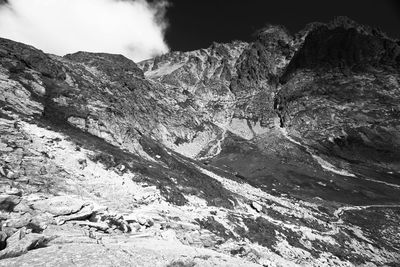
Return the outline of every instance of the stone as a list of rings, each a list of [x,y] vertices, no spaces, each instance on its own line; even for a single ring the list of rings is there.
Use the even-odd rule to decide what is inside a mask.
[[[252,205],[250,206],[258,212],[262,212],[263,207],[258,203],[254,201],[250,204]]]
[[[138,219],[136,214],[129,214],[127,215],[123,215],[123,219],[129,223],[138,222]]]
[[[398,218],[392,208],[356,208],[343,217],[343,227],[334,227],[332,213],[336,206],[358,203],[399,203],[398,184],[395,178],[399,169],[399,83],[400,43],[374,30],[351,23],[312,25],[293,37],[281,26],[265,26],[252,43],[236,42],[212,45],[208,48],[189,52],[172,52],[137,64],[120,55],[80,52],[62,57],[46,54],[32,47],[0,38],[0,155],[2,184],[23,189],[25,203],[8,206],[1,213],[3,240],[9,236],[10,249],[47,227],[64,239],[4,264],[9,266],[36,265],[72,265],[96,266],[105,262],[123,266],[154,266],[137,262],[144,254],[164,258],[166,250],[138,253],[137,244],[158,247],[162,243],[178,257],[186,253],[187,246],[169,247],[178,239],[200,249],[194,251],[198,260],[206,260],[202,252],[212,250],[225,253],[244,245],[266,251],[263,263],[253,251],[247,257],[259,265],[274,266],[276,258],[282,262],[294,260],[308,266],[366,264],[392,265],[400,260],[397,252],[399,245],[395,235]],[[96,211],[72,195],[61,200],[53,195],[73,193],[91,198],[117,212]],[[331,171],[336,166],[353,170],[361,179],[344,179]],[[86,230],[113,234],[95,233],[106,238],[101,246],[88,235]],[[309,195],[322,197],[319,205],[330,208],[318,210],[309,201]],[[245,207],[261,213],[267,203],[272,217],[260,216]],[[359,234],[353,235],[347,229],[349,220],[353,220]],[[159,220],[166,224],[161,229],[174,228],[159,235]],[[118,213],[136,212],[137,216],[122,218]],[[197,226],[184,225],[199,217]],[[314,182],[325,180],[323,191]],[[33,216],[25,230],[16,229],[24,224]],[[125,246],[121,240],[127,236],[131,243]],[[129,231],[142,231],[136,235],[123,235]],[[141,186],[151,185],[148,195]],[[23,248],[14,250],[15,255],[27,250]],[[368,248],[363,245],[367,238],[372,245]],[[323,159],[333,166],[319,164]],[[6,193],[10,198],[20,194]],[[306,231],[293,231],[299,227]]]
[[[137,222],[141,225],[146,225],[147,223],[147,219],[143,217],[139,217],[137,220]]]
[[[194,241],[192,236],[188,233],[186,233],[183,238],[183,239],[186,243],[190,245],[194,244]],[[182,243],[182,240],[181,241]]]
[[[6,173],[3,167],[4,166],[0,166],[0,175],[6,177]]]
[[[86,203],[86,202],[75,197],[71,196],[55,196],[57,197],[52,197],[44,200],[40,200],[36,202],[34,202],[32,206],[36,210],[53,214],[54,216],[67,215],[78,212]]]
[[[87,219],[94,214],[93,205],[86,205],[79,211],[73,214],[62,216],[60,216],[56,218],[57,224],[62,224],[67,221],[74,220],[83,220]]]
[[[106,214],[108,211],[108,207],[103,205],[100,205],[96,203],[92,203],[91,205],[93,208],[93,213],[96,214]]]
[[[9,211],[13,211],[14,208],[20,203],[21,199],[19,196],[15,195],[1,194],[0,197],[0,210]]]
[[[23,199],[19,204],[15,206],[14,211],[14,212],[27,213],[31,212],[34,210],[30,207],[30,203],[27,201]]]
[[[141,225],[139,223],[135,222],[131,223],[130,222],[129,226],[132,232],[139,232],[141,228]]]
[[[170,240],[168,241],[174,240],[178,240],[176,236],[176,234],[174,230],[170,229],[169,229],[165,231],[162,231],[160,234],[160,236],[165,240]]]
[[[87,166],[87,160],[85,159],[79,159],[78,162],[80,166],[79,168],[81,169],[85,169]]]
[[[109,230],[109,227],[107,223],[103,222],[97,222],[83,221],[70,221],[71,223],[82,226],[86,226],[94,228],[98,230],[105,231]]]
[[[22,195],[22,190],[21,190],[17,188],[11,188],[7,190],[6,189],[5,194],[9,195],[13,195],[21,197]]]
[[[17,179],[18,177],[18,173],[11,170],[7,170],[6,175],[7,178],[12,179]]]
[[[33,234],[35,233],[25,235],[21,235],[22,232],[19,231],[7,240],[7,247],[3,250],[0,251],[0,259],[4,259],[8,258],[15,257],[22,255],[26,253],[30,250],[42,246],[46,243],[48,239],[46,236],[39,234]]]
[[[36,225],[38,228],[43,230],[47,228],[47,226],[51,224],[55,224],[55,222],[54,218],[51,214],[47,213],[41,213],[34,216],[31,221],[31,224]]]
[[[19,214],[13,214],[13,216],[2,224],[5,225],[5,226],[13,228],[20,228],[26,226],[30,223],[32,219],[32,215],[28,213],[26,213],[21,215]]]
[[[8,236],[7,235],[5,232],[1,231],[0,232],[0,251],[4,249],[7,245],[7,244],[6,240]]]
[[[206,237],[202,237],[201,240],[203,246],[207,248],[207,247],[211,247],[215,245],[215,241],[211,239]]]
[[[25,237],[26,232],[26,228],[24,227],[17,231],[11,236],[7,239],[7,247],[12,246],[18,243],[19,241],[20,240]]]

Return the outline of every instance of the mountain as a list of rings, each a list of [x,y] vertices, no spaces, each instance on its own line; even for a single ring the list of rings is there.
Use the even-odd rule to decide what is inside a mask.
[[[393,39],[376,29],[361,25],[347,18],[339,17],[329,23],[311,23],[294,36],[282,26],[269,25],[259,30],[253,42],[214,43],[209,48],[188,52],[171,52],[136,64],[122,55],[80,52],[61,57],[45,53],[31,46],[0,38],[0,222],[0,266],[56,265],[221,266],[351,266],[355,265],[394,266],[400,262],[400,179],[400,86],[400,41]]]

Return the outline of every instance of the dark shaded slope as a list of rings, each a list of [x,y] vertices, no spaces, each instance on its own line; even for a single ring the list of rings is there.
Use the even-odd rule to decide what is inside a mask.
[[[294,56],[281,79],[282,85],[279,93],[275,100],[275,107],[281,119],[281,125],[287,127],[292,134],[302,138],[303,142],[314,147],[329,156],[335,156],[350,162],[371,165],[377,168],[385,168],[399,170],[399,160],[400,136],[398,130],[400,126],[400,116],[398,104],[400,99],[400,47],[398,43],[379,32],[353,23],[320,25],[309,33],[301,47]]]
[[[309,33],[304,43],[301,48],[296,54],[287,69],[284,77],[297,69],[323,69],[338,68],[344,71],[354,70],[355,71],[367,71],[372,67],[384,68],[388,70],[394,70],[398,68],[400,63],[400,45],[393,40],[384,38],[378,35],[368,35],[358,32],[356,28],[352,28],[348,29],[341,27],[330,29],[326,26],[322,26]]]

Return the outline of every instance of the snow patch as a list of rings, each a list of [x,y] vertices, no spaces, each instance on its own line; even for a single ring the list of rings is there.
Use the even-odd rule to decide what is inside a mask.
[[[318,163],[322,168],[329,171],[343,176],[356,177],[355,175],[345,170],[336,168],[336,167],[331,164],[320,157],[314,154],[309,153],[311,154],[311,155]]]
[[[162,76],[170,74],[176,70],[180,68],[184,65],[183,63],[175,64],[166,63],[158,67],[157,69],[145,72],[145,76],[153,78]]]
[[[343,176],[356,177],[355,175],[347,171],[336,167],[320,157],[312,153],[311,149],[297,141],[291,137],[289,135],[286,128],[280,127],[279,128],[284,137],[293,143],[294,143],[306,149],[306,150],[317,162],[322,168],[326,170]]]
[[[227,128],[229,131],[247,140],[250,140],[254,138],[254,134],[253,132],[248,125],[247,120],[235,118],[233,118]]]
[[[363,210],[373,208],[400,208],[400,205],[366,205],[364,206],[347,206],[341,207],[334,212],[334,216],[338,217],[339,219],[344,212],[354,210]]]

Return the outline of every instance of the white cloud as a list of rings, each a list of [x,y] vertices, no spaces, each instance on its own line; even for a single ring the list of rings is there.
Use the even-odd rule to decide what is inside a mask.
[[[79,51],[101,52],[122,54],[136,61],[143,60],[168,51],[168,47],[164,40],[164,33],[167,25],[165,15],[166,2],[157,2],[151,5],[144,0],[9,0],[7,5],[0,6],[0,36],[6,38],[32,45],[47,52],[62,55]]]

